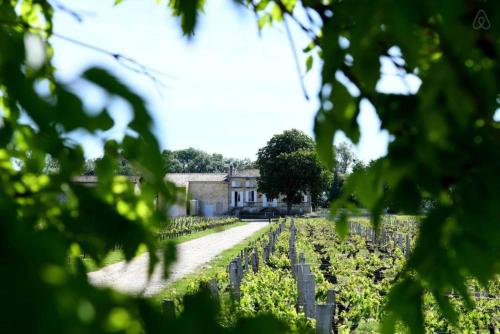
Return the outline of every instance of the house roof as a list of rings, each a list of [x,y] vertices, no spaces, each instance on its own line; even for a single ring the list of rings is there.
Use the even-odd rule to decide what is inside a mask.
[[[228,173],[167,173],[164,179],[173,183],[179,187],[186,187],[189,182],[222,182],[226,181],[228,177]],[[259,169],[245,169],[240,171],[235,171],[232,175],[232,177],[260,177]]]
[[[177,187],[183,187],[187,186],[188,182],[224,182],[227,178],[227,173],[169,173],[165,175],[165,179],[169,181],[174,183]]]
[[[232,175],[232,177],[260,177],[260,173],[259,169],[246,169],[239,171],[235,171]]]
[[[76,176],[72,178],[72,183],[94,184],[98,182],[98,177],[96,176]],[[138,183],[140,180],[140,176],[123,176],[126,177],[130,182],[134,183]]]

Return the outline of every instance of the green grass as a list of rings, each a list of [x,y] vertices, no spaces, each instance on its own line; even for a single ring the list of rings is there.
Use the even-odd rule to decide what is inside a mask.
[[[200,281],[209,281],[210,279],[226,275],[226,268],[231,261],[250,243],[268,232],[272,225],[269,225],[250,236],[235,246],[221,253],[208,263],[204,265],[198,270],[172,283],[164,290],[154,297],[159,303],[164,299],[179,299],[186,294],[197,289]]]
[[[173,241],[176,243],[180,243],[184,242],[201,237],[214,233],[221,232],[228,229],[244,225],[248,223],[240,221],[233,224],[226,225],[224,226],[220,226],[189,234],[172,239],[160,241],[160,246],[164,245],[168,241]],[[87,272],[90,272],[98,270],[106,266],[125,260],[124,253],[120,250],[116,250],[109,252],[105,259],[100,263],[96,263],[93,259],[89,258],[84,258],[83,260],[84,264],[87,269]],[[137,252],[136,257],[148,250],[141,248]]]

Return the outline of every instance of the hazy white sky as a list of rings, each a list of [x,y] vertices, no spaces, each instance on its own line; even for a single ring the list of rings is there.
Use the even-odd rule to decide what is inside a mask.
[[[254,16],[249,12],[235,6],[231,0],[208,0],[194,39],[190,41],[182,37],[177,20],[171,16],[165,5],[158,5],[154,0],[127,0],[115,7],[112,0],[63,1],[67,6],[86,14],[81,24],[68,14],[59,11],[55,16],[54,32],[134,58],[141,63],[173,76],[160,78],[166,86],[160,88],[145,76],[127,70],[110,57],[54,37],[52,41],[55,48],[54,60],[59,77],[69,81],[86,68],[93,65],[100,65],[110,69],[146,99],[155,120],[155,131],[163,148],[176,149],[192,147],[233,157],[254,159],[257,151],[274,135],[287,129],[296,128],[312,135],[313,120],[317,107],[316,93],[319,86],[319,67],[317,61],[305,81],[311,100],[307,102],[301,90],[290,47],[283,27],[266,28],[259,37]],[[385,155],[389,138],[387,132],[380,132],[380,123],[371,105],[363,102],[361,115],[358,119],[362,132],[361,141],[357,148],[358,155],[366,161]],[[117,124],[107,135],[120,138],[130,115],[126,105],[117,101],[112,109]],[[82,142],[89,158],[102,154],[102,140],[79,134],[74,137]],[[404,92],[406,88],[397,76],[388,76],[379,82],[380,89]],[[103,95],[83,85],[79,91],[89,105],[99,105]],[[298,50],[306,46],[307,40],[298,29],[291,27]],[[414,91],[418,86],[418,78],[408,78]],[[389,64],[381,63],[385,72],[396,71]],[[344,140],[340,134],[335,141]]]

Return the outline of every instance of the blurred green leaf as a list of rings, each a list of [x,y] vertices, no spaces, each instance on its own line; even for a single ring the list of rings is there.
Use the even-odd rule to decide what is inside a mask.
[[[310,55],[309,55],[306,60],[306,73],[310,71],[313,65],[313,60],[314,60],[312,56]]]
[[[335,80],[333,84],[327,83],[323,88],[321,95],[322,105],[316,116],[314,129],[316,137],[317,148],[319,155],[322,160],[329,168],[333,168],[333,140],[335,132],[339,130],[343,131],[353,142],[358,142],[360,134],[356,121],[357,116],[359,112],[358,101],[350,95],[345,86],[339,82]]]
[[[173,11],[173,15],[180,17],[182,30],[185,35],[191,37],[194,35],[199,13],[202,9],[204,4],[204,0],[169,0],[169,6]]]

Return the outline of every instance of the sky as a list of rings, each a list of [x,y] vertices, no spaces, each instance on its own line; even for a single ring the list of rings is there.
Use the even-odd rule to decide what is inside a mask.
[[[53,37],[51,42],[55,49],[53,61],[60,79],[71,83],[83,70],[91,66],[103,66],[110,70],[145,98],[154,119],[154,130],[162,148],[174,150],[193,147],[212,153],[220,153],[229,157],[255,159],[256,152],[274,135],[293,128],[301,130],[312,136],[314,116],[318,106],[317,93],[320,81],[318,60],[303,80],[311,100],[306,100],[302,91],[292,52],[283,26],[267,28],[259,34],[254,14],[227,0],[208,0],[193,40],[183,37],[178,22],[166,7],[151,0],[127,0],[118,6],[113,6],[113,0],[63,1],[67,7],[82,13],[83,23],[63,11],[57,11],[54,20],[54,32],[131,58],[168,75],[158,75],[161,85],[147,77],[129,70],[108,55]],[[390,137],[386,131],[380,131],[380,122],[373,108],[368,102],[363,102],[358,120],[361,128],[361,140],[354,150],[365,162],[385,155]],[[116,100],[111,107],[116,126],[102,136],[121,139],[131,114],[128,105]],[[388,74],[377,83],[379,90],[403,92],[407,89],[393,66],[382,60],[382,70]],[[87,157],[93,158],[102,155],[102,140],[79,131],[71,135],[84,146]],[[98,106],[105,100],[103,94],[92,87],[79,84],[78,92],[89,107]],[[308,44],[308,40],[297,27],[291,25],[292,35],[304,69],[305,59],[299,51]],[[417,77],[407,77],[412,92],[418,90],[419,82]],[[335,144],[345,140],[340,132],[335,139]]]

